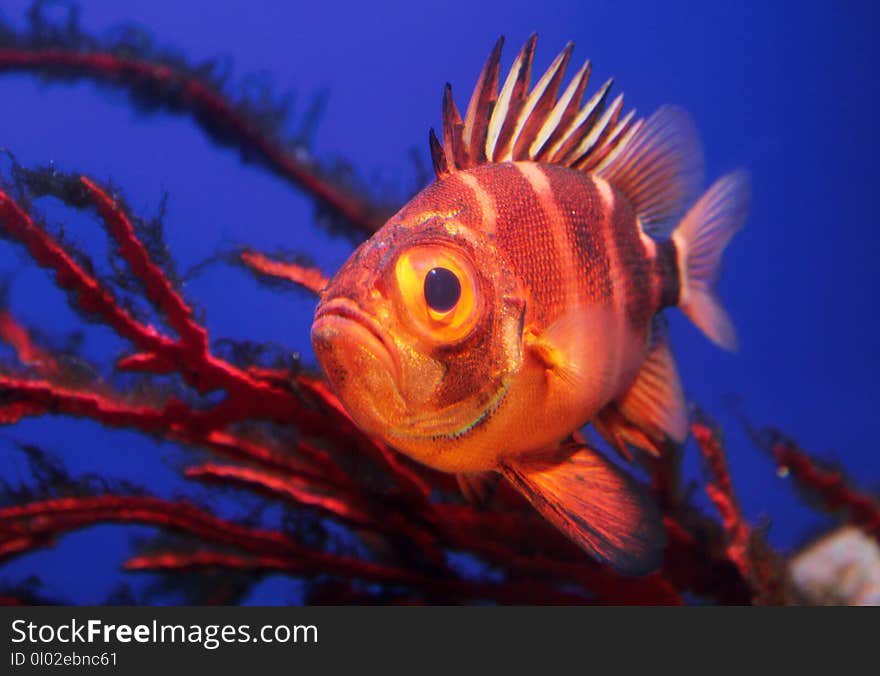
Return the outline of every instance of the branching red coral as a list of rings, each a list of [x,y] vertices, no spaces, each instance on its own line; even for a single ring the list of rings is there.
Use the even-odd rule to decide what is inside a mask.
[[[753,599],[760,604],[779,603],[785,600],[783,573],[774,554],[763,539],[762,534],[752,529],[744,517],[736,497],[719,433],[702,415],[698,415],[698,420],[692,423],[691,430],[705,462],[710,479],[706,486],[706,491],[722,518],[722,524],[727,536],[726,552],[729,558],[753,588]]]
[[[880,542],[880,501],[876,497],[857,490],[840,470],[826,468],[791,441],[778,434],[774,434],[775,439],[770,443],[770,449],[781,473],[792,478],[802,490],[822,506],[825,510],[842,515],[847,523],[857,526]]]
[[[749,571],[750,565],[747,553],[751,530],[743,516],[735,496],[722,445],[714,430],[704,423],[695,422],[691,429],[713,481],[706,486],[706,491],[722,518],[722,524],[729,538],[728,555],[746,577],[750,577]]]

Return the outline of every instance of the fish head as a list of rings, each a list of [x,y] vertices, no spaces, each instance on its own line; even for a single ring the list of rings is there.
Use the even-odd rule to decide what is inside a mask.
[[[486,418],[499,404],[522,359],[522,326],[524,303],[515,275],[508,269],[488,236],[463,224],[453,211],[409,218],[405,209],[353,253],[322,293],[310,334],[315,354],[334,392],[360,427],[425,464],[444,469],[442,449]]]

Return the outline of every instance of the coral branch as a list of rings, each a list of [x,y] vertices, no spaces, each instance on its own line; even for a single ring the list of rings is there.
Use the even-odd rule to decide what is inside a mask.
[[[36,225],[31,219],[6,192],[0,190],[0,221],[7,234],[23,244],[38,265],[52,269],[55,273],[55,280],[60,288],[77,292],[77,301],[83,311],[93,314],[120,334],[136,343],[154,349],[169,349],[173,343],[157,334],[154,329],[142,325],[116,303],[111,293],[103,288],[95,278],[89,274],[47,233]]]
[[[37,263],[54,271],[59,287],[75,292],[79,307],[88,314],[96,316],[123,337],[129,339],[143,352],[122,361],[122,365],[143,370],[154,365],[159,372],[178,371],[191,386],[203,393],[219,389],[226,389],[231,399],[215,410],[230,415],[225,424],[241,418],[262,417],[280,422],[296,421],[319,429],[324,426],[323,416],[310,414],[293,394],[257,378],[208,352],[206,332],[192,321],[191,310],[152,263],[119,206],[88,179],[81,180],[95,200],[121,250],[147,288],[151,299],[166,313],[170,323],[181,332],[180,339],[174,340],[161,334],[153,327],[142,324],[118,304],[113,295],[88,273],[49,235],[32,220],[6,192],[0,190],[0,222],[8,235],[24,244]]]
[[[188,478],[199,479],[224,484],[240,484],[299,504],[317,508],[330,515],[356,525],[371,525],[375,523],[372,516],[356,506],[356,502],[349,495],[344,499],[331,494],[322,494],[315,490],[317,482],[314,477],[297,477],[289,474],[283,478],[265,472],[244,467],[208,464],[186,469],[184,475]]]
[[[281,141],[279,132],[249,112],[250,104],[233,104],[221,91],[220,86],[180,60],[140,53],[134,44],[104,46],[75,27],[47,42],[40,34],[44,18],[37,13],[36,26],[31,34],[19,35],[8,26],[0,26],[0,72],[34,72],[49,80],[86,79],[129,92],[134,100],[142,105],[190,115],[203,131],[222,144],[236,147],[244,159],[257,162],[303,191],[317,202],[321,209],[337,215],[362,233],[370,234],[380,227],[388,211],[335,181],[321,168],[302,144],[289,148]]]
[[[842,513],[847,522],[860,528],[880,542],[880,500],[873,496],[858,491],[852,486],[841,471],[824,468],[794,443],[776,433],[770,448],[780,472],[791,476],[806,493],[811,496],[828,512]]]
[[[274,260],[258,252],[246,251],[241,254],[241,260],[252,269],[261,274],[289,281],[308,290],[317,295],[326,287],[328,280],[317,268],[300,266],[296,264],[278,260]]]
[[[723,448],[718,434],[701,414],[699,420],[692,423],[691,430],[705,462],[710,478],[706,491],[722,518],[722,524],[728,539],[726,550],[729,558],[753,587],[755,603],[763,604],[779,604],[785,600],[784,580],[781,566],[758,532],[753,531],[744,518],[734,492]]]
[[[403,569],[372,564],[356,559],[329,554],[318,555],[310,559],[291,559],[275,557],[247,557],[211,552],[201,552],[190,555],[164,554],[136,557],[125,563],[126,569],[134,571],[153,570],[187,570],[216,567],[243,570],[275,570],[301,575],[313,576],[325,574],[334,574],[349,578],[400,586],[404,585],[418,589],[424,596],[423,601],[439,598],[461,602],[488,600],[503,604],[583,604],[590,601],[587,596],[571,592],[562,592],[545,583],[535,582],[480,582],[464,580],[445,580],[419,575]]]
[[[246,551],[246,556],[217,552],[199,552],[195,554],[168,553],[160,555],[136,557],[125,565],[131,570],[217,566],[257,569],[279,569],[294,574],[312,576],[332,574],[395,585],[406,585],[422,589],[432,595],[459,601],[489,599],[504,603],[514,602],[527,603],[586,602],[589,598],[582,594],[559,592],[550,581],[471,582],[463,579],[430,576],[396,567],[372,563],[359,558],[306,549],[283,533],[243,527],[211,515],[185,502],[171,502],[151,497],[104,496],[50,500],[0,510],[0,554],[11,555],[34,547],[38,539],[48,545],[58,535],[99,522],[138,523],[158,526],[192,536],[203,542]],[[657,594],[665,586],[649,579],[628,585],[622,581],[618,592],[627,592],[615,597],[612,590],[604,590],[603,594],[620,601],[640,599],[642,603],[655,602],[668,603],[678,598],[672,590]],[[29,540],[27,548],[20,544],[23,539]],[[585,581],[596,577],[582,574]]]
[[[695,422],[691,429],[713,481],[706,486],[706,491],[722,518],[722,524],[729,537],[728,555],[746,577],[750,577],[749,570],[750,565],[747,552],[751,535],[750,529],[742,514],[735,496],[723,449],[715,431],[705,423]]]
[[[244,550],[254,554],[279,554],[296,555],[300,550],[297,544],[284,533],[247,528],[214,516],[183,501],[172,502],[153,497],[108,495],[95,497],[74,497],[40,501],[0,509],[0,556],[18,553],[25,550],[16,544],[24,539],[30,540],[30,548],[37,542],[48,544],[55,536],[98,523],[137,523],[157,526],[196,537],[203,541]]]
[[[35,343],[27,329],[17,322],[10,312],[0,309],[0,339],[13,347],[20,362],[26,366],[32,367],[42,376],[51,378],[60,374],[60,367],[51,352],[42,348]]]
[[[81,177],[80,180],[90,194],[111,235],[115,241],[121,255],[131,268],[133,274],[143,282],[148,299],[155,305],[166,318],[171,326],[178,334],[181,344],[189,353],[201,355],[208,351],[207,332],[193,320],[193,311],[171,284],[161,269],[151,261],[146,249],[143,244],[137,237],[130,221],[118,204],[104,191],[88,178]]]

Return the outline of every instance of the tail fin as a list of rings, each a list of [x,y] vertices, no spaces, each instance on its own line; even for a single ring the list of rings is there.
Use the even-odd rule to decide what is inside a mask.
[[[722,252],[733,235],[743,225],[749,209],[750,193],[748,174],[743,171],[735,171],[717,180],[687,213],[671,236],[679,253],[680,270],[680,308],[708,338],[724,349],[736,350],[737,342],[734,326],[716,294],[714,287],[720,273]]]

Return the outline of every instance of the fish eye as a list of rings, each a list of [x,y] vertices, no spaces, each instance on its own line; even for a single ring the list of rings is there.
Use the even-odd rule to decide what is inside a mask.
[[[479,279],[472,263],[466,255],[454,247],[437,244],[427,244],[412,247],[401,252],[394,265],[395,293],[405,318],[419,335],[432,341],[448,344],[464,339],[476,325],[485,306],[480,290]]]
[[[461,283],[455,273],[445,267],[435,267],[427,273],[424,283],[424,295],[425,301],[430,308],[436,312],[443,313],[450,311],[455,307],[461,296]]]

